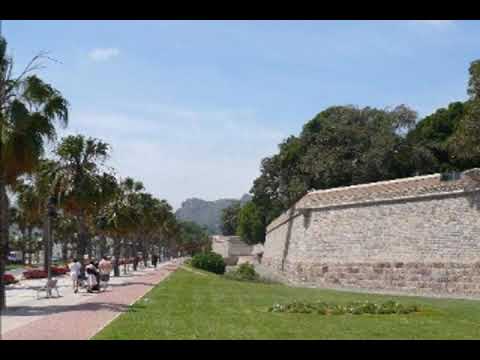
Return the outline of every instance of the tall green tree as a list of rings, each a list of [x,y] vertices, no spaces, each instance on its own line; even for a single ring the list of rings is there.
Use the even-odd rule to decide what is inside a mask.
[[[265,239],[265,226],[262,220],[262,216],[260,211],[253,201],[250,201],[241,208],[239,215],[237,232],[241,239],[248,244],[252,244],[263,243]]]
[[[154,239],[163,233],[163,225],[171,213],[172,209],[166,200],[160,200],[148,193],[144,192],[140,192],[132,195],[132,204],[135,210],[138,221],[135,228],[133,230],[134,234],[133,239],[138,243],[138,247],[142,253],[145,266],[147,266],[147,262],[152,249]]]
[[[449,145],[458,168],[461,170],[480,166],[480,98],[479,98],[470,102],[465,115],[460,123],[456,132],[449,140]]]
[[[476,167],[480,166],[480,60],[476,60],[471,63],[469,70],[470,76],[467,91],[470,97],[465,115],[460,123],[456,132],[452,137],[450,142],[450,146],[455,156],[460,163],[462,168]]]
[[[430,115],[421,120],[412,131],[408,132],[407,139],[409,144],[416,147],[416,152],[418,155],[422,151],[429,156],[430,161],[419,164],[415,164],[415,169],[420,173],[431,173],[455,170],[459,169],[461,165],[456,157],[453,149],[451,145],[452,137],[456,132],[467,111],[468,103],[458,102],[450,103],[447,108],[440,108]]]
[[[127,178],[120,182],[118,180],[114,186],[114,191],[108,202],[104,206],[98,217],[99,227],[102,233],[113,239],[113,254],[115,259],[113,263],[115,276],[120,276],[119,262],[121,255],[122,247],[125,253],[127,249],[126,243],[129,243],[138,228],[140,220],[140,215],[137,207],[135,203],[137,194],[143,190],[143,184],[131,178]]]
[[[320,189],[390,179],[408,176],[409,165],[401,162],[399,156],[404,137],[402,134],[414,126],[417,116],[415,112],[402,105],[389,110],[370,108],[358,108],[350,106],[332,107],[322,112],[304,126],[301,136],[301,140],[304,145],[305,153],[302,157],[300,166],[307,176],[306,180],[308,189]]]
[[[177,220],[174,214],[171,211],[167,216],[163,224],[159,233],[159,243],[163,257],[169,257],[176,253],[178,248],[178,244],[181,243],[182,233],[182,226]],[[208,232],[208,228],[206,231]]]
[[[55,121],[66,126],[68,119],[68,104],[59,91],[32,74],[38,68],[42,55],[36,56],[18,76],[13,75],[13,60],[7,53],[7,44],[4,38],[0,37],[0,311],[5,308],[5,290],[3,280],[3,276],[5,269],[9,227],[8,223],[9,201],[7,194],[7,186],[15,184],[20,176],[33,170],[44,151],[45,141],[55,140]]]
[[[69,214],[77,219],[78,227],[78,239],[77,256],[83,257],[86,253],[91,237],[91,227],[93,223],[93,217],[98,208],[100,202],[103,198],[104,183],[110,180],[111,176],[104,169],[105,162],[109,155],[109,145],[101,140],[86,137],[82,135],[71,135],[62,139],[55,152],[58,158],[58,167],[53,171],[55,179],[54,185],[60,195],[62,208]]]
[[[405,106],[401,105],[391,109],[359,108],[351,106],[340,106],[330,107],[305,124],[299,137],[292,136],[286,139],[280,144],[278,153],[262,161],[261,174],[255,181],[251,191],[253,195],[253,202],[260,217],[258,223],[262,223],[265,231],[266,225],[288,208],[311,189],[321,189],[396,178],[411,175],[414,171],[412,152],[413,147],[406,142],[405,135],[415,124],[417,113]],[[258,233],[252,229],[251,233]]]
[[[480,59],[474,61],[470,64],[469,71],[469,79],[467,91],[468,94],[472,100],[480,100]]]
[[[236,232],[238,224],[238,217],[241,207],[240,201],[236,201],[226,208],[222,210],[221,218],[221,222],[222,234],[226,236],[236,235]]]
[[[209,240],[208,229],[190,221],[183,221],[179,223],[180,229],[180,233],[179,233],[177,250],[183,253],[186,253],[190,255],[194,255],[195,253],[200,251],[209,244]]]
[[[36,242],[36,238],[33,237],[33,232],[35,228],[40,228],[42,225],[44,209],[45,209],[42,195],[39,190],[34,181],[35,177],[31,177],[29,182],[24,181],[16,187],[17,199],[17,223],[22,231],[22,244],[21,249],[24,253],[29,255],[29,261],[30,263],[32,254],[38,250],[38,245]]]
[[[65,263],[68,261],[68,256],[69,250],[73,250],[74,241],[76,240],[76,232],[78,228],[78,225],[75,218],[64,213],[60,215],[55,219],[53,232],[54,231],[55,234],[54,240],[55,244],[61,245],[62,259]]]

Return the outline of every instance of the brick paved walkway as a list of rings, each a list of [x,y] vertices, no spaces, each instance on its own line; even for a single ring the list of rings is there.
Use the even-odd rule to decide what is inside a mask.
[[[167,263],[155,270],[141,275],[135,276],[121,284],[114,285],[105,292],[88,297],[83,302],[71,305],[67,304],[61,305],[49,304],[46,309],[41,309],[44,314],[40,318],[6,332],[2,336],[2,340],[84,340],[89,339],[121,313],[127,310],[129,306],[144,295],[157,284],[178,268],[180,261]],[[21,314],[27,316],[29,314]]]

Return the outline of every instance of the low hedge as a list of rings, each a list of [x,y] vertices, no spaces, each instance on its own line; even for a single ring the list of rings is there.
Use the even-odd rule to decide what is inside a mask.
[[[336,315],[351,314],[355,315],[366,314],[374,314],[378,315],[391,314],[407,314],[421,311],[417,305],[403,305],[394,301],[389,301],[379,304],[368,302],[353,302],[343,305],[331,304],[322,302],[310,303],[296,301],[288,304],[276,304],[268,309],[269,312],[288,313],[302,313],[326,315]]]
[[[227,278],[232,280],[243,281],[256,281],[260,280],[260,276],[256,273],[254,266],[248,263],[244,263],[240,265],[236,268],[237,269],[227,272],[224,276]]]
[[[204,253],[199,253],[193,256],[191,261],[191,265],[196,268],[215,273],[220,275],[225,273],[226,265],[222,256],[216,253],[212,252],[206,252]]]

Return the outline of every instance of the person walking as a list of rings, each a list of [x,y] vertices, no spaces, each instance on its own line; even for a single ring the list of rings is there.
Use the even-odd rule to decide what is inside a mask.
[[[154,267],[155,268],[157,267],[158,257],[156,254],[153,254],[152,257],[152,264]]]
[[[80,261],[79,263],[78,259],[73,259],[71,263],[69,264],[70,274],[72,282],[72,286],[74,290],[74,293],[78,293],[78,288],[79,284],[78,282],[80,274],[81,266]]]
[[[97,284],[93,290],[97,290],[100,291],[100,277],[99,262],[95,260],[94,259],[95,272],[96,282]]]
[[[112,270],[113,267],[111,261],[105,256],[103,256],[102,259],[99,264],[100,278],[100,282],[104,284],[104,289],[105,291],[108,286],[108,285],[110,278],[110,274]]]
[[[96,290],[98,285],[97,278],[97,269],[93,260],[86,266],[86,271],[88,279],[88,285],[87,292],[91,293],[95,290]]]

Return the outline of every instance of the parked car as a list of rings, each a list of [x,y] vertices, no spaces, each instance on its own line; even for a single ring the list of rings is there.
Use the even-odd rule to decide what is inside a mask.
[[[22,262],[22,252],[20,251],[10,251],[8,255],[8,259],[9,263],[16,264],[21,264]]]

